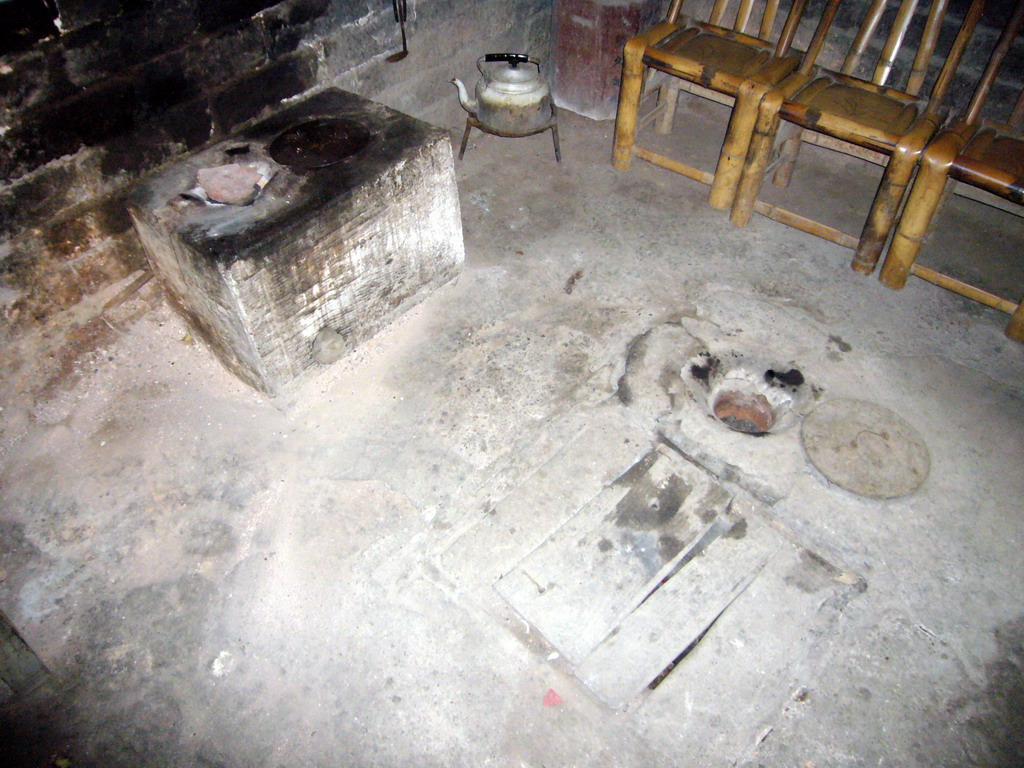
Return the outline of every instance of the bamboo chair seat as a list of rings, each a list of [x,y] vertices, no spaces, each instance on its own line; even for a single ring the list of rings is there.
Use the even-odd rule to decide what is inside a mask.
[[[1018,204],[1024,204],[1024,139],[1018,136],[1004,135],[993,128],[986,128],[975,133],[962,152],[953,162],[949,174],[953,178],[973,185],[1004,197]]]
[[[678,28],[644,52],[644,64],[724,93],[735,96],[741,84],[761,71],[772,58],[774,45],[753,37],[722,28],[702,25],[696,27]],[[800,60],[800,53],[781,57],[773,76],[776,82],[796,68]]]
[[[852,76],[885,8],[886,0],[875,0],[869,8],[856,40],[839,73],[805,63],[761,100],[747,155],[733,200],[732,222],[744,227],[755,209],[789,225],[856,250],[851,267],[863,273],[872,273],[892,229],[918,158],[943,121],[946,108],[943,103],[960,60],[983,10],[985,0],[973,0],[928,97],[919,94],[949,0],[933,0],[919,49],[905,89],[885,85],[909,25],[917,0],[902,0],[885,45],[871,79]],[[859,238],[774,206],[759,205],[757,197],[772,160],[772,146],[783,119],[795,126],[796,131],[782,144],[777,155],[776,185],[787,186],[799,147],[801,131],[808,130],[890,156]]]
[[[866,145],[890,152],[914,123],[924,105],[921,100],[897,90],[884,88],[833,73],[812,81],[783,104],[780,111],[782,118],[805,127],[841,135],[855,136]]]
[[[613,164],[621,170],[628,169],[634,156],[707,184],[713,183],[713,174],[636,145],[637,124],[652,118],[638,119],[645,69],[652,68],[671,75],[668,83],[662,87],[656,131],[663,134],[670,132],[680,80],[735,98],[745,83],[755,82],[765,91],[779,83],[798,66],[805,55],[792,50],[791,44],[808,0],[794,0],[777,40],[771,40],[779,0],[767,0],[757,35],[743,32],[752,14],[753,0],[741,0],[733,29],[720,25],[730,0],[716,0],[709,22],[695,22],[680,16],[682,0],[672,0],[666,21],[659,23],[626,43],[616,125]],[[830,7],[837,7],[839,0],[828,0]]]
[[[1000,68],[1024,22],[1024,0],[1018,0],[1016,9],[1001,34],[964,116],[949,128],[940,133],[923,154],[918,175],[910,192],[880,274],[881,281],[890,288],[901,289],[911,274],[1011,315],[1005,334],[1013,340],[1024,342],[1024,301],[1013,302],[916,263],[917,256],[948,189],[948,181],[952,179],[980,188],[1017,204],[1024,205],[1024,91],[1020,94],[1007,123],[980,120],[980,114]]]

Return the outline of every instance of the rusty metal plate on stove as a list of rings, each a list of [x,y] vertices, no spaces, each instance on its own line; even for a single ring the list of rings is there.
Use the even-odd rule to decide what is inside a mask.
[[[371,139],[370,131],[357,121],[341,118],[309,120],[289,128],[274,139],[269,148],[271,158],[282,165],[303,169],[314,169],[326,167],[343,161],[357,154],[364,149]]]

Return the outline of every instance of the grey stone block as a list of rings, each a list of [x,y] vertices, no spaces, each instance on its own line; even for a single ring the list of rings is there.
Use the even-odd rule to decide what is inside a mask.
[[[432,291],[457,275],[465,258],[451,145],[446,132],[384,106],[343,91],[329,90],[305,101],[142,182],[128,199],[134,223],[156,273],[161,276],[174,304],[230,370],[251,385],[267,393],[280,393],[313,362],[313,343],[324,329],[335,331],[345,354],[351,352]],[[318,169],[304,170],[275,165],[266,152],[270,142],[289,126],[318,117],[342,117],[359,122],[371,131],[370,143],[349,160]],[[250,206],[210,206],[181,197],[195,184],[197,171],[234,160],[269,160],[277,172],[260,197]],[[245,155],[236,154],[240,146],[249,147]]]

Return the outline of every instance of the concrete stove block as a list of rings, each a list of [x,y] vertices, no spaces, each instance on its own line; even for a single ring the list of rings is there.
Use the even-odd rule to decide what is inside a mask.
[[[160,276],[175,307],[231,371],[258,390],[276,395],[313,363],[313,343],[321,331],[332,331],[348,354],[438,287],[458,276],[465,257],[451,146],[447,132],[351,93],[330,89],[237,134],[140,183],[129,197],[128,208],[156,275]],[[327,167],[308,169],[282,166],[271,159],[268,147],[285,129],[318,117],[354,120],[370,131],[370,142],[352,157]],[[233,162],[268,163],[275,174],[256,201],[249,206],[209,205],[186,196],[196,185],[198,170]]]

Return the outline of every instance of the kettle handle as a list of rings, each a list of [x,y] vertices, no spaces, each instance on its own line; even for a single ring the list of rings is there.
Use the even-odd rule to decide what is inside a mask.
[[[477,67],[483,77],[487,77],[482,67],[483,63],[489,63],[501,61],[509,63],[515,68],[522,63],[527,63],[535,65],[539,73],[541,66],[540,61],[525,54],[517,53],[491,53],[481,56],[477,61]]]

